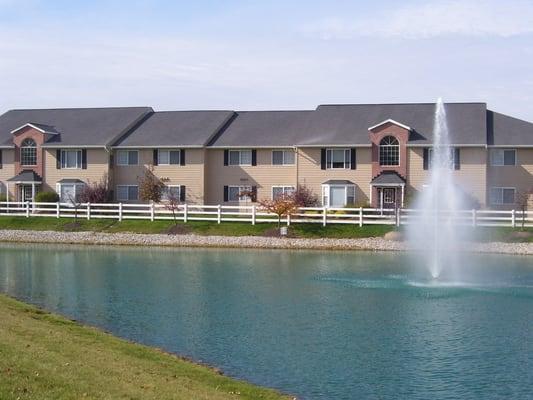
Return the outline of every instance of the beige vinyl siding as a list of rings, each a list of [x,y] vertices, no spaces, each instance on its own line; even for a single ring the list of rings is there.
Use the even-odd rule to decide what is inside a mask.
[[[186,202],[192,204],[202,204],[204,201],[204,173],[205,149],[185,149],[185,165],[162,165],[154,166],[154,174],[167,185],[186,185]],[[139,165],[133,166],[122,166],[116,165],[116,153],[115,156],[115,165],[113,166],[114,174],[114,187],[121,185],[139,185],[139,178],[143,177],[146,171],[153,163],[153,149],[143,149],[139,151]]]
[[[6,193],[6,187],[7,189],[6,181],[11,178],[15,175],[14,156],[14,149],[1,149],[2,153],[2,167],[0,170],[0,193]],[[10,186],[10,199],[14,199],[14,192],[15,184],[11,183]]]
[[[370,199],[370,183],[372,179],[371,147],[360,147],[356,149],[356,169],[331,169],[321,170],[321,148],[298,148],[298,184],[306,186],[316,194],[321,202],[322,183],[328,180],[335,179],[350,180],[356,185],[355,192],[355,204],[368,203]]]
[[[224,150],[220,149],[211,149],[207,151],[207,163],[206,192],[208,204],[224,204],[224,186],[257,186],[257,196],[258,200],[265,199],[270,199],[272,195],[272,186],[296,186],[296,165],[272,165],[272,149],[257,149],[257,166],[238,166],[232,165],[224,166]]]
[[[460,169],[452,171],[458,183],[465,192],[470,195],[478,201],[481,207],[486,207],[487,175],[487,169],[486,165],[487,159],[487,150],[484,148],[460,148]],[[408,196],[415,196],[422,188],[429,178],[429,170],[423,170],[423,148],[408,148]]]
[[[490,166],[490,157],[487,157],[488,167],[488,178],[487,191],[490,191],[490,187],[512,187],[516,188],[516,194],[522,191],[533,189],[533,148],[516,148],[516,166]],[[499,208],[508,208],[506,209],[516,208],[516,205],[496,206]],[[490,203],[489,206],[494,207]]]
[[[87,169],[78,168],[74,169],[69,169],[65,168],[57,169],[56,156],[56,149],[48,149],[44,150],[44,181],[43,190],[56,191],[56,183],[62,179],[79,179],[87,183],[94,182],[98,182],[104,177],[109,174],[109,153],[103,148],[101,149],[87,149]]]

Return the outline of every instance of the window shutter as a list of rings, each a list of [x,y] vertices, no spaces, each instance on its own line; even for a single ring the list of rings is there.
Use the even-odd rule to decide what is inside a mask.
[[[185,202],[186,200],[186,187],[183,185],[181,185],[180,188],[180,200],[181,202]]]
[[[153,152],[153,165],[156,166],[158,165],[158,149],[154,149]]]
[[[252,166],[256,166],[257,164],[257,151],[258,150],[254,149],[252,151]]]
[[[459,170],[460,168],[460,149],[458,148],[454,148],[454,168],[455,170]]]
[[[229,197],[229,193],[228,193],[229,191],[228,186],[224,186],[224,190],[223,201],[226,202],[227,202]]]
[[[257,200],[257,186],[252,186],[252,193],[251,200],[252,202],[256,202]]]
[[[61,169],[61,149],[57,149],[56,152],[56,169]]]
[[[185,166],[186,165],[185,160],[185,149],[180,149],[180,164],[181,166]]]
[[[109,159],[109,167],[111,170],[114,166],[114,154],[110,154]]]
[[[357,169],[356,168],[356,150],[355,148],[351,148],[350,151],[350,168],[353,170]]]
[[[327,149],[323,148],[321,150],[321,169],[324,170],[326,169],[326,150]]]
[[[2,154],[3,152],[1,148],[0,150],[0,169],[4,168],[3,167],[3,163],[2,158],[3,154]]]
[[[423,168],[424,170],[428,170],[429,168],[429,150],[428,148],[424,148],[423,151]]]
[[[87,169],[87,151],[86,149],[82,149],[81,154],[82,160],[82,169]]]
[[[227,166],[228,165],[229,157],[229,150],[225,149],[227,150],[224,150],[224,166]]]

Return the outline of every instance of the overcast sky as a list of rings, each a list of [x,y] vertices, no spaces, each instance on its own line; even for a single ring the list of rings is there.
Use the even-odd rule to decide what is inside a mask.
[[[345,103],[431,102],[441,95],[447,101],[484,101],[494,110],[533,121],[533,0],[357,1],[272,0],[268,1],[104,1],[0,0],[0,112],[15,108],[81,107],[147,105],[159,110],[180,109],[314,109],[318,104]]]

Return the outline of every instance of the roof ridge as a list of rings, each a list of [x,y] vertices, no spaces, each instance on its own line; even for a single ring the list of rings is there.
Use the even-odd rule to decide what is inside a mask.
[[[44,111],[67,110],[102,110],[125,109],[153,109],[149,106],[126,106],[122,107],[116,106],[118,107],[71,107],[63,108],[59,107],[57,108],[30,108],[10,109],[5,112],[16,111]]]
[[[331,106],[366,106],[373,105],[371,106],[400,105],[435,105],[437,102],[401,102],[399,103],[330,103],[320,104],[316,107]],[[444,102],[444,104],[488,104],[485,102],[480,102]]]

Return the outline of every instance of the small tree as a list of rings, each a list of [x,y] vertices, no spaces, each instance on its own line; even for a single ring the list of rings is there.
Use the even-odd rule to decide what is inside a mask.
[[[519,191],[516,197],[516,204],[518,208],[522,211],[521,228],[521,230],[524,230],[525,225],[526,213],[527,209],[528,211],[528,204],[530,200],[530,197],[533,196],[533,186],[532,188],[524,190]]]
[[[165,208],[170,211],[172,212],[173,219],[174,221],[174,225],[177,225],[177,211],[179,210],[180,202],[180,198],[174,192],[170,191],[169,190],[166,198],[165,207]]]
[[[74,213],[75,225],[79,224],[78,223],[78,210],[81,204],[81,203],[79,200],[78,196],[75,196],[71,193],[69,193],[68,196],[68,200],[71,204],[74,209]]]
[[[296,211],[299,206],[295,200],[294,195],[282,194],[277,196],[272,200],[266,199],[259,201],[260,206],[264,208],[268,212],[276,214],[278,218],[278,229],[281,225],[281,221],[282,217],[287,216],[292,214]]]
[[[142,201],[152,201],[156,203],[160,203],[162,196],[162,191],[165,185],[161,181],[153,172],[153,167],[151,164],[145,171],[144,176],[139,178],[139,196]]]
[[[108,178],[105,174],[99,182],[90,182],[82,188],[79,194],[79,201],[83,203],[104,203],[110,199],[110,193],[108,185]]]
[[[297,189],[293,192],[292,197],[294,201],[298,207],[314,207],[318,206],[319,202],[318,196],[314,193],[311,189],[304,185],[298,185]]]

